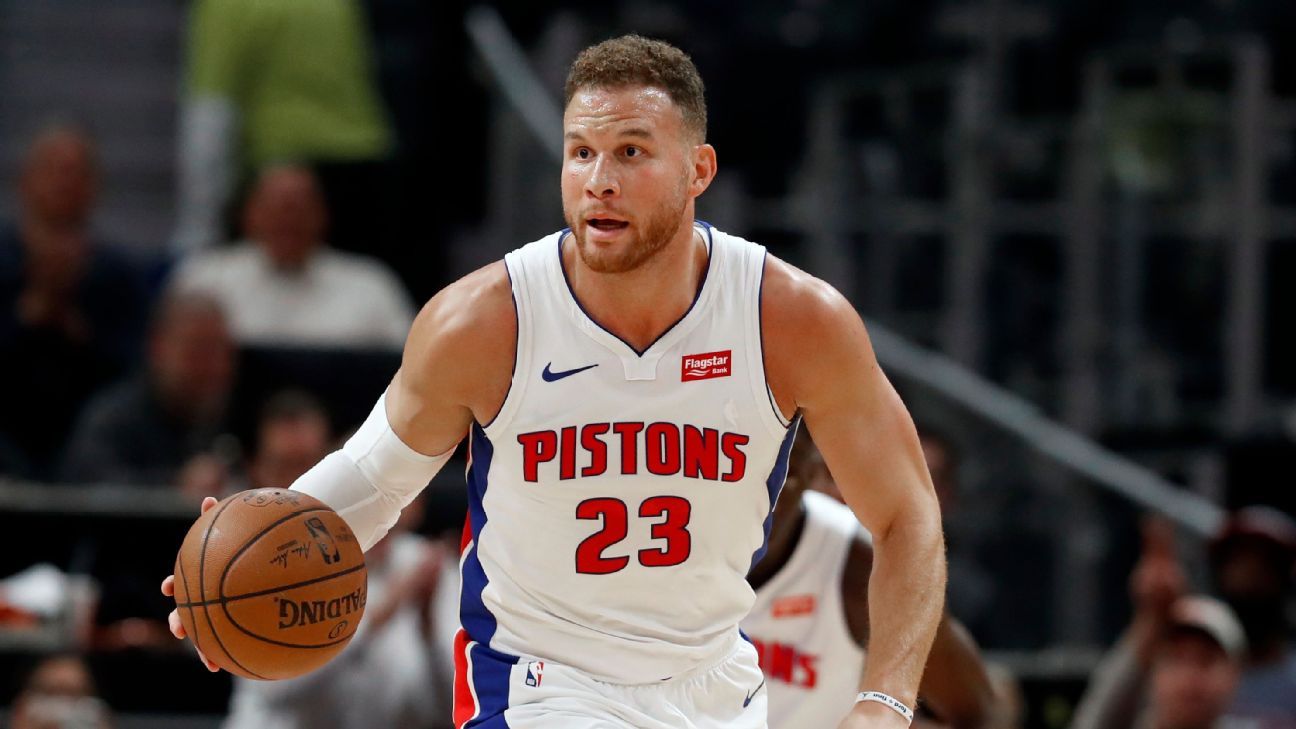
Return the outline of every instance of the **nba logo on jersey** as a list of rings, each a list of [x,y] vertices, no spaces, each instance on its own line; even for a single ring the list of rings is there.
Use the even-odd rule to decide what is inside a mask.
[[[533,661],[528,663],[525,684],[530,687],[539,687],[541,683],[544,665],[543,661]]]
[[[710,379],[720,377],[728,377],[731,373],[732,350],[724,350],[683,356],[681,362],[681,382]]]

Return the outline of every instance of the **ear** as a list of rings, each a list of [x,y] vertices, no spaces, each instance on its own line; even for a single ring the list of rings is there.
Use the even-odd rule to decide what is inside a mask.
[[[701,195],[709,186],[718,172],[716,151],[712,145],[704,143],[693,147],[691,160],[693,172],[689,187],[689,193],[691,197],[695,198]]]

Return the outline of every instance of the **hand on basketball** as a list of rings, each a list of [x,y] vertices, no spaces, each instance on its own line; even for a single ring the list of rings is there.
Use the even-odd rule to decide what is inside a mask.
[[[172,610],[168,617],[168,625],[173,635],[178,639],[184,639],[186,635],[177,610]],[[161,586],[162,594],[168,597],[174,597],[174,574],[165,578]],[[200,514],[205,513],[219,503],[215,497],[205,497],[202,502]],[[201,651],[195,648],[200,659],[209,671],[216,672],[220,670],[218,666],[207,658]]]

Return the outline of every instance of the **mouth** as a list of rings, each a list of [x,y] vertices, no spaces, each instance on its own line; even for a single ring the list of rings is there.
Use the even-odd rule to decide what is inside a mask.
[[[618,219],[604,216],[590,217],[586,219],[587,225],[600,231],[609,232],[621,230],[628,227],[628,221]]]

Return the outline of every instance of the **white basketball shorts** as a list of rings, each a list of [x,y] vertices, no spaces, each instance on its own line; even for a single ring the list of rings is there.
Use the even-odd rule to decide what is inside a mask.
[[[455,644],[456,675],[454,721],[456,729],[767,729],[767,696],[756,650],[746,639],[738,639],[727,657],[715,666],[655,683],[627,685],[600,682],[569,666],[506,655],[474,642],[461,629]]]

